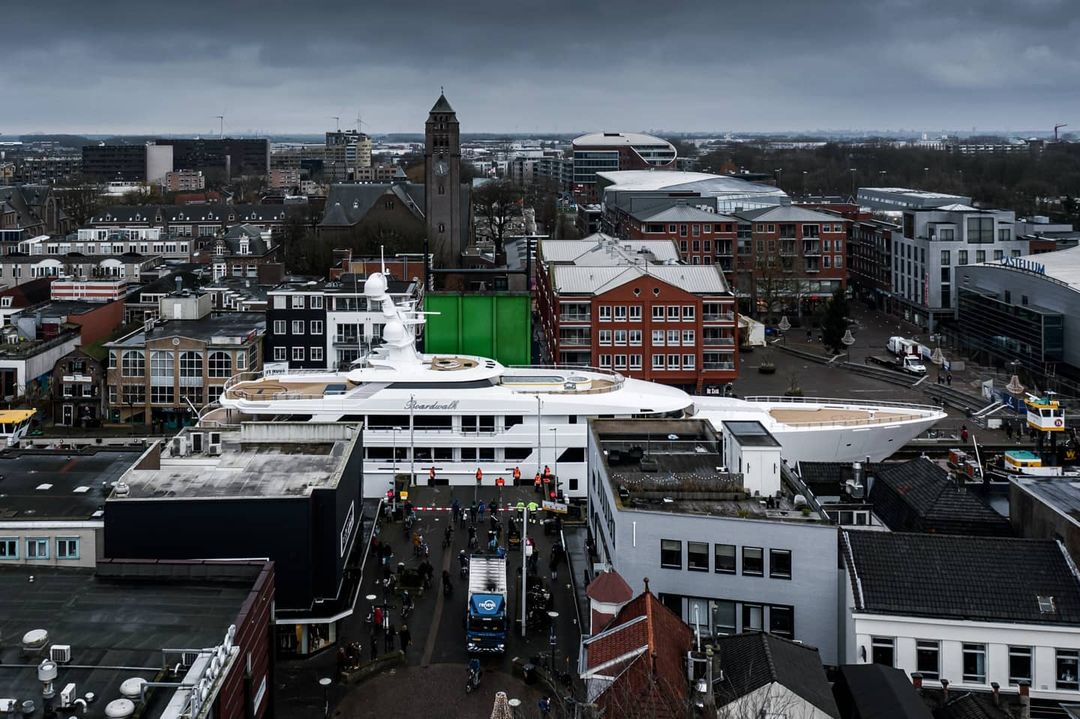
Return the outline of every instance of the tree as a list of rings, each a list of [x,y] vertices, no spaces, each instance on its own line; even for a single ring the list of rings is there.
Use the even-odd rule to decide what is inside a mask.
[[[482,185],[472,192],[477,228],[494,243],[495,254],[502,252],[505,239],[509,231],[512,221],[520,217],[522,210],[521,206],[522,194],[520,189],[510,180],[493,180]]]
[[[847,330],[847,304],[843,289],[837,289],[825,305],[824,314],[822,320],[822,337],[824,345],[836,353],[844,352],[842,339]]]

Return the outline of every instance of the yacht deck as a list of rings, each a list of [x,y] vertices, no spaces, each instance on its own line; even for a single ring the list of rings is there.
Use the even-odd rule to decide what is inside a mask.
[[[252,400],[260,400],[281,398],[281,395],[298,396],[323,396],[328,387],[338,387],[349,384],[343,380],[339,382],[283,380],[273,378],[262,379],[240,382],[226,388],[225,393],[227,397],[232,398]]]
[[[769,413],[772,418],[781,423],[793,426],[817,426],[825,424],[883,424],[914,419],[918,419],[921,415],[897,411],[889,411],[865,409],[833,408],[786,408],[770,408]]]

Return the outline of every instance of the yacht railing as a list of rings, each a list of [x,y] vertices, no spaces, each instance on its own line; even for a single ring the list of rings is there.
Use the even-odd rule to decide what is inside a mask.
[[[941,412],[941,408],[936,406],[895,401],[881,400],[842,399],[834,398],[778,396],[748,396],[741,399],[750,402],[796,404],[820,404],[857,406],[864,407],[892,407],[937,412]]]
[[[794,427],[851,426],[890,425],[915,420],[925,420],[927,416],[919,414],[912,414],[906,415],[898,414],[894,416],[853,419],[813,420],[775,420],[781,424]]]

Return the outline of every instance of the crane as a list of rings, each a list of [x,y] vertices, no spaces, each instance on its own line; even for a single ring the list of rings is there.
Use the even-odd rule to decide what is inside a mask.
[[[340,133],[340,117],[338,116],[331,116],[331,119],[335,119],[336,125],[336,131]]]
[[[1059,128],[1067,127],[1069,125],[1065,123],[1054,124],[1054,141],[1057,142],[1059,141],[1059,136],[1058,132]]]
[[[223,138],[223,125],[224,115],[215,116],[219,121],[219,138]]]

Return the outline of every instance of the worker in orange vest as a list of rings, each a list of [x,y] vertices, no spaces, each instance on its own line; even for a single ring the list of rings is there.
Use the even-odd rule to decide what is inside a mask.
[[[519,467],[515,467],[513,470],[513,478],[516,485],[521,478],[521,472]]]
[[[496,479],[495,483],[497,487],[501,487],[505,485],[505,481],[503,477],[502,478],[501,476]]]
[[[542,482],[541,473],[537,472],[534,478],[534,491],[538,493],[541,492]]]
[[[543,476],[546,482],[551,476],[551,471],[549,466],[545,465],[544,468],[543,472]]]
[[[480,484],[482,481],[483,475],[482,471],[479,467],[475,474],[475,476],[477,484]]]

